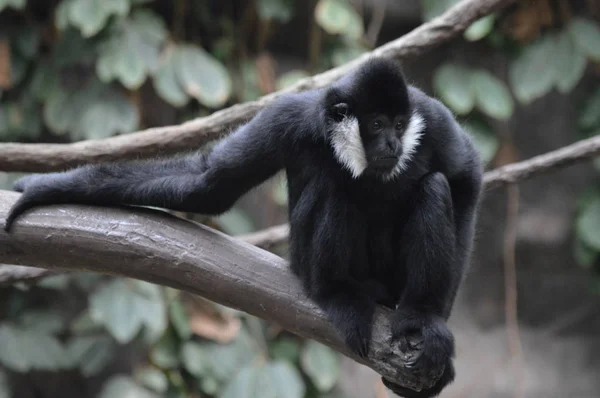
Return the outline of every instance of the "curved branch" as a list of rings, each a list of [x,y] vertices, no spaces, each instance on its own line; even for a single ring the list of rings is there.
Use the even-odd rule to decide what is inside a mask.
[[[284,260],[272,254],[208,228],[155,210],[145,209],[109,209],[96,207],[68,205],[43,207],[30,212],[21,219],[10,234],[0,231],[0,263],[36,266],[53,270],[86,270],[143,280],[189,292],[277,323],[284,328],[301,336],[319,341],[370,367],[382,375],[403,385],[415,383],[413,377],[404,370],[402,358],[407,358],[392,341],[389,331],[390,310],[379,309],[376,315],[370,356],[364,359],[358,358],[348,352],[321,310],[306,297],[296,277],[292,274]],[[7,212],[19,195],[12,192],[0,191],[0,220],[5,219]]]
[[[439,17],[421,25],[409,33],[360,57],[354,61],[321,74],[304,79],[288,89],[265,96],[255,101],[236,105],[214,113],[210,116],[193,120],[180,125],[155,128],[125,135],[98,140],[85,141],[69,144],[20,144],[16,143],[0,144],[0,171],[40,172],[55,171],[87,163],[93,163],[130,158],[148,157],[186,151],[197,148],[210,141],[220,137],[223,133],[235,126],[253,117],[261,109],[286,92],[297,92],[326,86],[372,56],[381,56],[402,59],[414,58],[457,36],[479,18],[513,3],[516,0],[463,0]]]

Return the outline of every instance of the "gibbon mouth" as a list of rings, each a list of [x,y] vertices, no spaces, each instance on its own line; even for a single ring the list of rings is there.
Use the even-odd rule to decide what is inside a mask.
[[[398,162],[399,157],[395,156],[387,156],[383,157],[380,157],[376,158],[370,163],[373,167],[385,169],[386,168],[391,168],[395,166]]]

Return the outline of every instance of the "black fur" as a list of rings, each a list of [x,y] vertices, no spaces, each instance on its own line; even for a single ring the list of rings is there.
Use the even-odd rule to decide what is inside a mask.
[[[23,193],[6,220],[7,231],[21,213],[34,206],[59,203],[82,203],[102,205],[145,205],[206,214],[219,214],[229,209],[241,195],[282,169],[287,171],[289,191],[289,216],[291,227],[291,267],[301,280],[307,292],[325,311],[350,348],[360,356],[368,355],[372,318],[377,302],[396,310],[391,332],[396,340],[412,333],[421,333],[424,339],[424,353],[414,365],[416,371],[444,373],[431,389],[417,392],[387,383],[399,395],[423,398],[437,395],[453,378],[454,340],[445,322],[449,315],[470,254],[482,179],[482,166],[470,140],[444,105],[406,84],[396,64],[382,59],[374,59],[328,88],[283,96],[219,143],[210,152],[163,160],[128,162],[87,166],[61,173],[28,176],[15,183],[15,189]],[[331,132],[336,124],[350,115],[357,117],[369,166],[357,179],[343,168],[332,151]],[[407,169],[388,182],[380,177],[403,152],[401,139],[412,111],[418,111],[426,122],[421,141]]]

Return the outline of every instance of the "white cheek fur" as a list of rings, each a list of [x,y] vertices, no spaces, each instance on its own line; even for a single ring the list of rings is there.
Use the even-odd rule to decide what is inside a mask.
[[[364,171],[367,168],[368,164],[360,133],[358,121],[355,117],[350,116],[345,118],[334,127],[331,132],[331,140],[335,155],[337,159],[351,174],[353,178],[358,178]],[[421,139],[425,127],[425,121],[421,114],[415,111],[411,116],[409,123],[402,139],[403,152],[393,170],[383,176],[383,181],[389,181],[401,173],[406,170],[416,151]]]
[[[354,178],[358,178],[364,171],[367,167],[367,160],[360,133],[358,120],[354,117],[346,117],[333,128],[331,134],[331,140],[335,155],[338,160],[351,174]]]

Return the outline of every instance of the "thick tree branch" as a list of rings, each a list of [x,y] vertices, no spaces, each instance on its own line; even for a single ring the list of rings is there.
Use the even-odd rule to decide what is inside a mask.
[[[250,119],[261,109],[286,92],[297,92],[326,86],[346,73],[373,55],[402,59],[414,58],[456,37],[478,19],[510,4],[516,0],[464,0],[439,17],[422,25],[400,38],[378,48],[354,61],[342,66],[300,81],[291,88],[265,96],[256,101],[236,105],[214,113],[207,117],[196,119],[181,125],[149,129],[135,133],[99,140],[92,140],[69,144],[0,144],[0,171],[41,172],[59,170],[83,164],[131,158],[149,157],[191,150],[217,138],[232,127]]]
[[[364,360],[349,354],[322,312],[306,296],[284,260],[270,253],[197,224],[149,209],[109,209],[96,207],[68,205],[43,207],[27,213],[15,226],[10,234],[0,230],[0,262],[62,270],[86,270],[144,280],[189,292],[277,323],[284,328],[304,337],[317,340],[365,364],[384,376],[406,386],[414,382],[410,374],[405,374],[402,360],[404,356],[390,339],[389,326],[390,311],[380,309],[376,316],[370,357]],[[0,220],[4,220],[9,209],[19,196],[15,193],[0,190]]]

